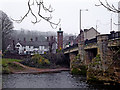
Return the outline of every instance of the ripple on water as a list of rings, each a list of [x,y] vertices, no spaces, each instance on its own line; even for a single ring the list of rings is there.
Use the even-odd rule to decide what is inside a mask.
[[[97,87],[91,86],[93,85],[88,85],[86,81],[86,77],[80,76],[75,76],[70,74],[69,71],[63,71],[65,72],[57,73],[51,73],[35,74],[13,74],[5,75],[1,76],[3,77],[3,88],[89,88],[93,89],[98,88],[99,90],[99,86]]]

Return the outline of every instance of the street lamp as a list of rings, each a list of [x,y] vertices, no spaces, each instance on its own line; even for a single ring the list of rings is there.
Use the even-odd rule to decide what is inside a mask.
[[[81,9],[80,10],[80,31],[81,29],[81,11],[88,11],[88,9],[83,9],[85,10]]]
[[[96,20],[96,35],[97,37],[98,27],[98,23],[101,24],[101,21],[100,20]]]

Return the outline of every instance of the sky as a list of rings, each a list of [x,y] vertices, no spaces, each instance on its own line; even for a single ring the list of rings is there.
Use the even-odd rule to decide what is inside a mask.
[[[30,22],[35,20],[34,19],[32,15],[30,14],[20,23],[15,23],[17,22],[13,21],[14,25],[14,29],[16,30],[20,30],[22,28],[28,30],[48,31],[55,31],[55,32],[59,30],[59,27],[61,27],[62,31],[66,32],[64,33],[75,34],[79,34],[80,28],[80,9],[82,10],[81,13],[81,28],[84,29],[88,29],[92,27],[94,27],[96,30],[96,24],[97,26],[97,31],[101,33],[102,34],[106,34],[110,32],[110,21],[112,16],[112,22],[113,20],[112,26],[112,30],[117,31],[118,31],[118,26],[114,25],[114,23],[118,23],[118,15],[109,11],[102,6],[97,7],[95,4],[99,4],[99,0],[43,0],[46,7],[50,7],[48,6],[50,5],[55,9],[53,13],[50,14],[54,17],[53,18],[52,21],[57,23],[59,20],[60,19],[61,19],[60,26],[56,27],[58,28],[56,29],[51,28],[50,24],[44,20],[42,18],[41,21],[39,23],[35,24],[34,24]],[[21,16],[24,16],[28,9],[27,2],[29,0],[0,0],[0,10],[4,11],[10,18],[16,19],[20,19]],[[115,5],[113,6],[118,7],[118,1],[120,0],[108,0],[109,3]],[[35,5],[33,8],[36,14],[37,8]],[[47,13],[43,13],[43,15],[50,15]],[[88,11],[85,11],[85,9],[88,9]],[[106,0],[102,0],[103,2]]]

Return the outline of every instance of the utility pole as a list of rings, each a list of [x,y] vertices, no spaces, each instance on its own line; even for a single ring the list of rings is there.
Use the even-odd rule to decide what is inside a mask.
[[[97,37],[98,27],[98,21],[100,24],[100,20],[96,20],[96,35]]]
[[[80,31],[81,29],[81,20],[82,22],[81,17],[81,11],[88,11],[88,9],[82,10],[81,8],[80,11]]]
[[[111,13],[111,17],[110,24],[111,22],[110,27],[111,32],[112,30],[112,15]]]
[[[80,10],[80,31],[81,29],[81,8]]]

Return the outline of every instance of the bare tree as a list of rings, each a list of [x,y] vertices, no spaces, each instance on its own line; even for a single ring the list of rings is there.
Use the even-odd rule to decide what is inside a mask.
[[[55,23],[51,21],[53,17],[52,18],[51,14],[54,10],[51,6],[50,4],[48,9],[44,4],[43,0],[38,0],[40,1],[36,0],[29,0],[28,3],[28,10],[24,16],[22,17],[20,18],[22,19],[17,20],[13,19],[13,21],[15,21],[19,23],[20,23],[29,15],[27,14],[32,14],[32,15],[35,19],[35,21],[30,21],[34,24],[35,24],[41,21],[42,20],[38,18],[41,18],[50,23],[51,27],[53,28],[57,28],[58,24],[59,26],[60,20],[60,18],[58,22],[59,23]],[[41,10],[43,10],[50,13],[50,16],[46,16],[48,17],[42,15]],[[38,14],[34,13],[34,9],[33,11],[32,6],[35,6],[33,5],[37,5],[38,9],[37,13]],[[54,26],[55,26],[56,27],[54,27]]]
[[[13,23],[9,18],[7,15],[8,14],[6,14],[2,11],[0,11],[0,28],[1,26],[0,31],[2,35],[2,52],[3,50],[3,53],[6,48],[10,38],[9,37],[10,34],[13,28]]]
[[[106,9],[115,13],[120,13],[120,9],[115,7],[112,3],[112,5],[109,4],[107,0],[105,0],[105,3],[104,3],[100,0],[99,0],[100,4],[98,5],[96,4],[95,6],[102,6],[106,8]]]
[[[95,6],[103,6],[105,8],[110,11],[115,13],[118,13],[118,14],[120,13],[120,7],[118,6],[118,8],[115,7],[113,4],[111,5],[108,2],[107,0],[105,0],[105,3],[102,2],[101,0],[99,0],[99,2],[100,4],[95,4]],[[117,24],[116,23],[114,23],[115,25],[120,25],[119,20]],[[119,5],[119,4],[118,5]],[[120,17],[119,17],[120,18]]]

